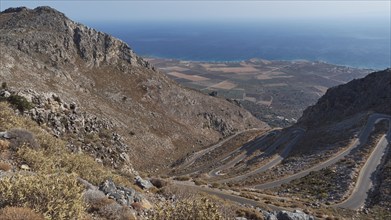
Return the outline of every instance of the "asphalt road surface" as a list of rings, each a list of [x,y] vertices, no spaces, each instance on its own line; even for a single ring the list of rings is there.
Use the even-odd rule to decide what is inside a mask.
[[[339,207],[357,210],[363,207],[367,198],[368,193],[373,185],[373,180],[371,177],[376,171],[377,168],[380,163],[383,156],[386,152],[391,143],[391,126],[389,126],[388,133],[382,137],[368,159],[365,164],[362,168],[357,179],[356,185],[352,192],[352,193],[348,199],[341,203],[336,205]],[[391,122],[391,120],[389,120],[389,125]]]

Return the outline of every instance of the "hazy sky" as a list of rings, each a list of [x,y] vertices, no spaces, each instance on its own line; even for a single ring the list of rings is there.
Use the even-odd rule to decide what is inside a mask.
[[[146,0],[142,1],[125,0],[119,1],[78,1],[74,0],[62,1],[51,0],[45,1],[0,0],[1,4],[1,11],[9,7],[24,6],[31,8],[35,8],[36,6],[47,5],[65,13],[70,18],[80,22],[93,21],[134,21],[139,20],[143,21],[147,20],[151,21],[164,20],[193,21],[218,20],[251,20],[255,21],[263,19],[342,19],[372,18],[376,17],[384,19],[389,21],[391,10],[390,0],[376,1],[329,1],[325,0],[289,1],[214,1],[191,1],[187,0],[167,1],[162,0],[158,1],[150,1]]]

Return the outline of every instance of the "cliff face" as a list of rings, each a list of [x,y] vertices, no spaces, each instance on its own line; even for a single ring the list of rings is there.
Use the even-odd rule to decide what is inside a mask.
[[[39,7],[33,10],[25,8],[11,8],[3,11],[0,26],[3,33],[8,32],[1,35],[1,41],[9,46],[17,48],[18,50],[31,55],[36,54],[41,56],[40,58],[49,63],[58,65],[63,64],[74,64],[77,58],[81,58],[87,67],[98,67],[105,64],[116,64],[119,60],[125,61],[133,66],[139,66],[150,67],[148,63],[144,61],[133,52],[125,43],[106,34],[69,20],[65,15],[49,7]]]
[[[73,103],[78,107],[80,112],[86,112],[89,118],[94,117],[109,122],[128,147],[127,154],[134,166],[150,170],[166,166],[188,153],[216,142],[221,138],[242,130],[256,127],[264,129],[268,129],[268,125],[258,120],[245,110],[222,99],[203,95],[199,92],[184,88],[170,80],[133,52],[127,44],[107,34],[95,30],[69,20],[65,15],[49,7],[39,7],[35,9],[19,8],[7,9],[0,14],[0,81],[5,82],[16,92],[25,96],[33,102],[33,97],[53,94],[61,99],[60,103]],[[42,105],[47,111],[51,111],[50,106]],[[41,109],[31,109],[35,112],[44,111]],[[102,148],[111,147],[103,144]],[[44,122],[51,120],[40,119]]]
[[[316,104],[307,108],[304,112],[298,123],[310,128],[324,123],[335,122],[349,117],[359,113],[373,112],[391,114],[391,69],[385,69],[387,70],[372,73],[361,79],[354,80],[346,84],[331,88],[327,91],[325,95],[320,98]]]

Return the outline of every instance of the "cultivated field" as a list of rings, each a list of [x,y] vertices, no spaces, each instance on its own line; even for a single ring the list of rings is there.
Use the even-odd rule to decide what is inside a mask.
[[[373,70],[358,69],[347,67],[334,65],[322,62],[298,61],[270,61],[258,59],[252,59],[247,61],[237,62],[202,62],[182,61],[167,59],[149,59],[147,60],[164,72],[171,78],[184,85],[201,91],[205,93],[216,94],[221,97],[239,100],[242,105],[260,119],[267,122],[273,126],[279,126],[283,127],[292,124],[301,116],[302,112],[307,106],[315,104],[316,100],[324,94],[330,87],[345,83],[355,78],[361,78]]]

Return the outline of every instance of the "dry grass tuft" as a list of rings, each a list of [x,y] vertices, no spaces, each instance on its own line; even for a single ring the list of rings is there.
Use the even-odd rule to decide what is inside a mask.
[[[8,163],[4,162],[0,161],[0,170],[7,171],[8,171],[13,167]]]
[[[222,214],[216,204],[205,198],[200,198],[202,199],[182,200],[178,201],[174,203],[163,203],[157,205],[156,210],[153,214],[152,219],[158,220],[159,219],[186,219],[209,220],[218,220],[223,219]]]
[[[11,129],[8,133],[11,138],[10,144],[9,146],[12,150],[16,150],[23,146],[27,146],[33,148],[38,148],[39,146],[35,137],[31,132],[25,129],[21,129],[17,128],[19,129]]]
[[[0,152],[4,151],[9,149],[9,145],[10,143],[6,140],[0,140]]]
[[[0,219],[3,220],[44,220],[44,217],[40,214],[37,213],[33,210],[29,208],[23,207],[5,207],[7,208],[0,209]]]
[[[188,176],[178,176],[174,178],[174,180],[181,181],[189,181],[191,178]]]
[[[2,201],[2,206],[21,206],[28,207],[44,214],[46,218],[57,219],[79,219],[83,217],[85,209],[82,196],[83,188],[78,182],[75,174],[71,174],[59,173],[60,174],[44,175],[40,174],[28,175],[22,175],[18,174],[9,177],[5,177],[0,180],[0,201]]]

